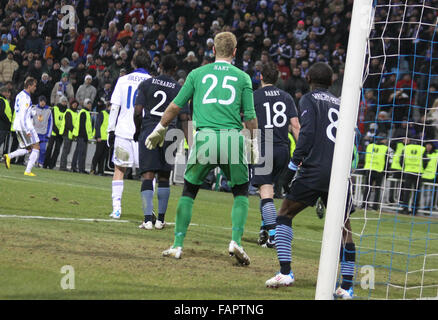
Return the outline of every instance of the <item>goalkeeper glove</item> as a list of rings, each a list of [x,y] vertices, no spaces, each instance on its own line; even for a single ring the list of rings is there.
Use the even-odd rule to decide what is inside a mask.
[[[115,133],[114,131],[110,131],[109,133],[108,131],[108,135],[107,144],[109,148],[113,148],[114,147],[115,137]]]
[[[167,127],[163,127],[160,122],[158,124],[150,135],[146,138],[145,145],[150,151],[158,146],[162,147],[164,143],[165,137],[167,131]]]
[[[292,161],[292,159],[288,165],[288,169],[285,175],[285,181],[284,179],[285,185],[284,183],[284,188],[287,193],[289,193],[292,181],[295,176],[297,169],[298,171],[298,166],[293,163]]]

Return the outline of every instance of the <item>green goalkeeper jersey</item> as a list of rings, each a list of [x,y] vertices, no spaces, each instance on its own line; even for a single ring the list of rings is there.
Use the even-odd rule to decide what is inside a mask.
[[[191,98],[193,102],[193,124],[196,129],[211,129],[215,130],[226,129],[236,129],[240,130],[243,128],[242,123],[241,112],[243,115],[243,120],[246,121],[256,118],[256,114],[254,108],[252,85],[249,75],[226,61],[216,61],[216,62],[202,66],[190,72],[182,88],[173,102],[178,106],[183,107]]]

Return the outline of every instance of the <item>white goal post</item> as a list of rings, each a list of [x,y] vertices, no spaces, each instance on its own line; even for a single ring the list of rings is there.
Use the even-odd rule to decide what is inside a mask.
[[[321,250],[315,298],[317,300],[332,300],[335,289],[337,274],[345,208],[348,184],[350,174],[353,149],[354,133],[356,125],[360,99],[364,66],[367,48],[367,40],[370,30],[373,9],[372,4],[373,0],[355,0],[353,7],[343,83],[340,109],[330,183],[326,215]]]

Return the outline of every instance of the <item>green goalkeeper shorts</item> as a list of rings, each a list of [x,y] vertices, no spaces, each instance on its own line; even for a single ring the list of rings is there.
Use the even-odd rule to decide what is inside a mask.
[[[249,182],[248,169],[248,164],[246,154],[245,137],[236,130],[223,130],[217,131],[206,129],[195,132],[193,144],[189,156],[184,178],[189,182],[196,185],[201,185],[209,172],[219,166],[229,182],[231,187]]]

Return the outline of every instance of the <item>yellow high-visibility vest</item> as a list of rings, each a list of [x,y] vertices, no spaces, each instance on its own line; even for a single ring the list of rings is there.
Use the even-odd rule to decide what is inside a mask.
[[[65,130],[65,117],[67,113],[71,114],[73,129],[76,125],[77,117],[78,113],[77,112],[70,109],[67,109],[64,115],[63,124],[59,132],[60,132],[60,135],[63,135]],[[68,135],[68,139],[72,140],[73,138],[73,130],[69,130]]]
[[[424,170],[423,165],[423,154],[425,150],[425,148],[426,147],[418,145],[410,144],[405,146],[403,153],[404,159],[404,170],[405,172],[416,173],[423,173]]]
[[[5,105],[5,109],[4,111],[6,116],[9,120],[11,123],[12,117],[12,112],[9,101],[6,99],[2,97],[0,97],[0,99],[2,99],[4,101]]]
[[[88,139],[89,140],[91,140],[92,139],[94,135],[94,131],[92,127],[91,116],[89,111],[85,109],[81,109],[81,110],[78,114],[75,122],[76,124],[73,131],[73,136],[76,137],[77,137],[79,133],[80,123],[80,118],[82,114],[82,113],[86,113],[86,131]]]
[[[382,145],[371,143],[367,146],[366,151],[364,169],[370,170],[378,172],[383,172],[385,167],[386,157],[387,152],[388,148],[386,145]]]
[[[64,130],[65,124],[65,112],[61,112],[58,106],[54,106],[53,108],[54,112],[54,123],[53,125],[57,127],[60,134],[61,135]],[[52,129],[52,136],[56,136],[57,135]]]
[[[428,158],[430,159],[425,169],[424,170],[422,177],[424,179],[431,180],[435,180],[436,176],[438,161],[438,150],[433,153],[427,155]]]
[[[102,111],[103,116],[103,120],[100,129],[100,134],[101,140],[107,141],[106,140],[108,139],[108,135],[107,130],[109,122],[109,113],[105,110]]]
[[[397,144],[396,149],[393,155],[391,166],[391,169],[401,171],[402,169],[402,167],[400,163],[400,158],[403,153],[404,148],[404,144],[400,142],[398,143]]]

